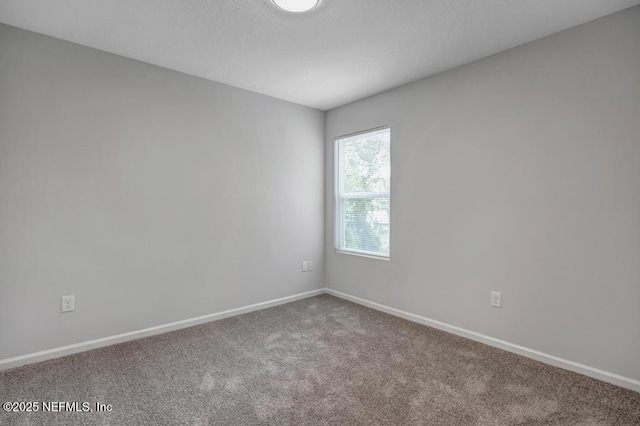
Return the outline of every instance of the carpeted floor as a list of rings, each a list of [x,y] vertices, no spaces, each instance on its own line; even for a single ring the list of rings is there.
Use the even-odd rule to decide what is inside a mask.
[[[111,412],[44,412],[28,413],[0,413],[0,424],[102,424],[118,425],[213,424],[269,424],[286,425],[347,424],[508,425],[521,424],[640,425],[640,394],[624,389],[385,314],[326,295],[199,326],[53,360],[0,373],[0,401],[86,401],[94,411],[96,402],[113,405]]]

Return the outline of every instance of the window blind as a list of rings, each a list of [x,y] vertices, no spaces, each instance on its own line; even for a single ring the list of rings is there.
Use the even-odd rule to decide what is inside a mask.
[[[337,175],[336,184],[336,249],[388,257],[390,249],[389,245],[390,227],[390,131],[389,127],[336,139],[336,164]]]

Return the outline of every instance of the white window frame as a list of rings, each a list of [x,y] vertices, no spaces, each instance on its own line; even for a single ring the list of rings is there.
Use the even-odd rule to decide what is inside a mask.
[[[340,143],[341,140],[367,134],[388,131],[391,136],[391,127],[388,125],[378,127],[354,133],[344,135],[334,138],[334,192],[335,196],[334,200],[335,206],[334,225],[335,223],[334,247],[335,251],[339,253],[355,255],[373,258],[383,260],[390,260],[391,245],[389,240],[389,253],[385,255],[380,253],[354,249],[344,248],[343,236],[344,238],[342,215],[342,200],[350,198],[383,198],[385,197],[389,199],[389,219],[391,223],[391,217],[390,190],[385,192],[362,192],[346,194],[342,193],[343,184],[342,167],[344,163],[344,150]],[[389,223],[389,238],[390,236],[391,228]]]

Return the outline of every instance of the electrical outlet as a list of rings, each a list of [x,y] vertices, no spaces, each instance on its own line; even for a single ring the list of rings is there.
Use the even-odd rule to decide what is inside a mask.
[[[492,291],[491,294],[491,306],[499,308],[501,308],[501,292]]]
[[[302,263],[302,272],[307,272],[308,270],[308,263],[309,262],[305,261],[303,262]]]
[[[69,296],[62,296],[61,311],[64,312],[69,312],[74,311],[75,307],[75,298],[74,294]]]
[[[308,271],[313,271],[313,261],[308,261]]]

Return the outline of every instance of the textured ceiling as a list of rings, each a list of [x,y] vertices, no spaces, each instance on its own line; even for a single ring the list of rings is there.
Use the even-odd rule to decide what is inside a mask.
[[[324,110],[332,108],[504,50],[640,3],[640,0],[325,0],[310,13],[299,15],[281,12],[268,0],[0,0],[0,22],[245,89]]]

